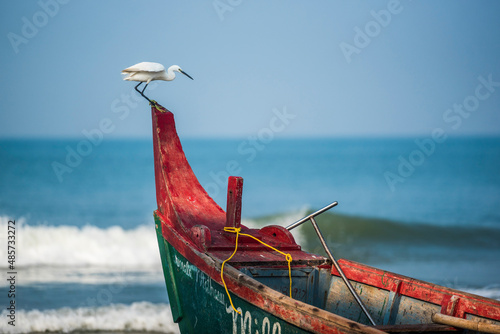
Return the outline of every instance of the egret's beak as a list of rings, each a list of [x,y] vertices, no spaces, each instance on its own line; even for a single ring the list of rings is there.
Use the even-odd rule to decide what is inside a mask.
[[[179,69],[180,72],[188,77],[192,80],[194,80],[190,75],[183,71]]]

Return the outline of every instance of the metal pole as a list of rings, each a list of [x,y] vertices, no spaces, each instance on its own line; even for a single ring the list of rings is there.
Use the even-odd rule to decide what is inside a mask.
[[[330,258],[338,272],[353,296],[373,326],[376,326],[376,324],[370,315],[368,311],[347,278],[346,277],[341,268],[334,257],[329,249],[315,220],[314,217],[309,217],[314,228],[320,240],[320,241],[328,256]]]
[[[286,229],[290,231],[290,230],[299,226],[305,222],[307,222],[309,219],[322,213],[339,204],[336,201],[315,212],[293,223],[286,227]]]

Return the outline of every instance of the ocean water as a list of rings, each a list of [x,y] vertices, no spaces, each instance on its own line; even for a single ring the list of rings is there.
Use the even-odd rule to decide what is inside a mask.
[[[500,300],[500,138],[448,138],[439,144],[428,138],[410,139],[299,139],[253,140],[249,138],[239,140],[191,139],[182,141],[186,155],[201,183],[220,205],[225,209],[226,181],[228,175],[244,176],[243,224],[254,226],[277,224],[285,226],[336,200],[340,204],[317,219],[335,256],[361,262],[387,270]],[[176,333],[177,329],[171,318],[155,234],[152,214],[156,206],[154,180],[152,140],[105,140],[96,145],[82,140],[0,140],[0,301],[1,311],[0,332],[28,332],[115,331]],[[307,251],[322,252],[309,226],[303,226],[292,232]],[[9,264],[8,241],[15,227],[15,258]],[[8,325],[10,300],[15,300],[15,326]],[[9,272],[15,272],[15,283],[11,284]],[[9,296],[14,287],[15,298]]]

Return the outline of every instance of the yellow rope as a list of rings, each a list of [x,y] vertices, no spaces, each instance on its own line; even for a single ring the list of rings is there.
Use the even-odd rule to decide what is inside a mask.
[[[230,302],[233,309],[239,314],[241,314],[241,312],[237,310],[234,306],[230,295],[227,288],[223,275],[223,270],[225,263],[229,261],[235,254],[237,250],[238,244],[238,239],[239,233],[241,229],[239,228],[230,227],[226,227],[225,226],[224,231],[235,233],[236,233],[236,238],[235,247],[234,251],[231,256],[222,263],[221,270],[221,278],[223,283]]]
[[[241,314],[241,312],[237,310],[234,306],[230,295],[223,277],[223,270],[225,263],[229,261],[236,254],[238,246],[238,239],[239,235],[246,236],[251,238],[255,240],[281,254],[284,255],[288,263],[289,276],[290,286],[289,288],[290,298],[292,298],[292,286],[291,269],[291,265],[292,257],[289,253],[285,253],[269,245],[264,242],[253,236],[248,234],[240,233],[241,228],[229,227],[224,227],[224,232],[236,233],[235,248],[231,256],[222,263],[221,270],[221,278],[230,302],[232,307],[237,313]]]

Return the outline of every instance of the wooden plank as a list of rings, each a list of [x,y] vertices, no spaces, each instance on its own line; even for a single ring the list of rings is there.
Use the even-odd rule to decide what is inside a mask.
[[[387,308],[383,311],[384,317],[383,324],[388,325],[394,323],[398,312],[401,296],[400,291],[402,283],[400,280],[397,280],[395,285],[391,285],[391,290],[389,293],[387,304]]]
[[[436,323],[452,326],[465,329],[486,333],[496,334],[500,334],[500,326],[494,324],[483,322],[464,319],[459,318],[438,313],[434,313],[432,317],[432,321]]]
[[[430,333],[439,332],[457,332],[457,329],[451,326],[436,324],[419,324],[417,325],[389,325],[375,326],[375,328],[389,333],[427,333],[432,332]]]
[[[457,305],[460,300],[459,296],[453,295],[448,297],[447,295],[443,301],[442,306],[441,313],[444,314],[452,316],[455,315],[455,312],[457,308]]]
[[[226,213],[226,222],[225,226],[227,227],[240,228],[241,224],[242,195],[243,187],[243,177],[230,176],[228,180],[227,204]]]

